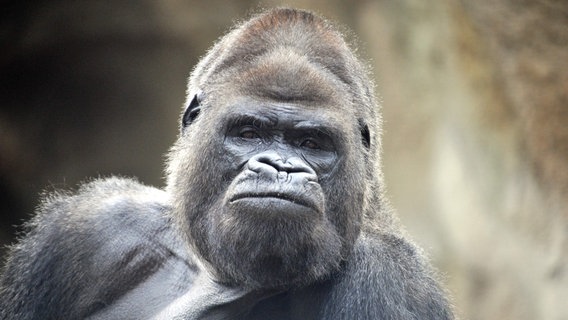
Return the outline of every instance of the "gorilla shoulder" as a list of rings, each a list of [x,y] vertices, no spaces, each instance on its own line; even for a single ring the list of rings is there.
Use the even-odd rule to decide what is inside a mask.
[[[47,195],[42,202],[37,215],[29,225],[31,233],[36,226],[41,229],[36,231],[44,232],[47,226],[54,228],[53,235],[60,234],[67,238],[71,236],[73,241],[87,241],[92,237],[106,240],[105,235],[112,239],[118,236],[122,238],[116,245],[127,240],[125,236],[134,238],[148,232],[147,227],[157,229],[170,225],[166,214],[169,209],[168,198],[165,192],[152,187],[145,186],[132,179],[113,177],[95,180],[82,185],[76,193],[64,192],[57,192]]]
[[[324,318],[343,319],[349,319],[351,314],[357,314],[366,319],[373,319],[379,314],[388,314],[394,319],[453,319],[452,311],[444,292],[437,284],[437,276],[431,268],[421,249],[397,233],[388,233],[378,234],[371,232],[362,232],[354,247],[353,252],[344,269],[341,277],[334,278],[332,296],[328,301],[335,301],[324,306]],[[365,298],[361,300],[361,292],[365,292]]]
[[[163,191],[143,185],[133,180],[121,178],[109,178],[93,181],[81,186],[77,193],[54,193],[45,198],[36,215],[27,225],[26,235],[17,245],[13,246],[0,282],[1,295],[0,310],[27,319],[26,315],[42,314],[50,318],[82,318],[113,302],[154,274],[173,258],[187,265],[190,259],[181,247],[167,215],[169,209],[168,198]],[[23,274],[21,270],[34,270]]]

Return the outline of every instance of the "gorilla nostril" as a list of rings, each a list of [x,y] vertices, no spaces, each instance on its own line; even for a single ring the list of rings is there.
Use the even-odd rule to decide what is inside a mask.
[[[254,172],[259,175],[269,175],[266,177],[272,177],[278,173],[278,170],[271,165],[263,161],[260,158],[254,157],[248,161],[247,165],[247,169]]]
[[[289,173],[303,173],[316,175],[316,172],[303,160],[297,157],[292,158],[288,159],[285,165],[286,171]]]

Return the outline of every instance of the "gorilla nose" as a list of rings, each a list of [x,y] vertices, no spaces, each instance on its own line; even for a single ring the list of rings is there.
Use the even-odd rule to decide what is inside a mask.
[[[267,152],[253,156],[248,162],[248,168],[262,176],[267,175],[271,177],[275,176],[279,178],[283,176],[290,178],[303,178],[309,181],[317,182],[317,174],[305,161],[298,157],[292,157],[285,159],[275,152]]]

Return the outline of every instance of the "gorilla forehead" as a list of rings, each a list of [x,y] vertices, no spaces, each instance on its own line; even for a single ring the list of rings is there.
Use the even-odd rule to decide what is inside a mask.
[[[241,94],[283,102],[300,102],[307,106],[318,106],[330,109],[336,106],[343,106],[339,109],[353,110],[351,104],[352,99],[348,86],[326,68],[310,61],[303,55],[296,53],[294,49],[286,48],[280,49],[263,55],[246,64],[238,70],[232,70],[223,74],[220,82],[231,87]]]

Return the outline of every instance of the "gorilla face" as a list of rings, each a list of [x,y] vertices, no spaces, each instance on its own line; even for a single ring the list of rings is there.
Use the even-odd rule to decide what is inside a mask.
[[[356,121],[344,121],[348,112],[326,106],[329,101],[304,103],[230,94],[215,90],[222,99],[208,98],[188,113],[198,110],[199,115],[180,139],[174,152],[186,156],[184,160],[170,163],[170,170],[177,165],[173,194],[180,197],[174,202],[182,205],[177,208],[190,242],[211,266],[221,281],[243,284],[253,287],[271,287],[300,285],[320,279],[338,268],[340,263],[348,253],[358,232],[362,209],[363,187],[363,167],[355,151],[362,146]]]
[[[258,280],[262,285],[295,282],[302,273],[317,273],[337,267],[341,253],[341,237],[326,215],[326,198],[321,183],[330,180],[338,163],[338,135],[331,124],[320,120],[296,106],[276,103],[271,103],[253,108],[249,105],[233,107],[223,121],[223,150],[227,163],[231,164],[231,181],[217,199],[219,210],[213,210],[214,214],[208,216],[211,225],[216,227],[208,236],[207,252],[218,248],[219,252],[207,258],[217,265],[229,265],[229,270],[249,270],[244,273],[261,276]]]
[[[370,118],[354,85],[357,79],[348,77],[346,63],[352,59],[342,41],[333,42],[338,48],[315,48],[305,51],[316,56],[309,56],[296,47],[301,36],[313,47],[322,43],[293,30],[278,36],[253,36],[247,34],[248,30],[271,30],[244,25],[244,35],[229,35],[215,47],[195,70],[190,83],[190,92],[201,92],[194,96],[183,118],[184,131],[171,151],[168,168],[168,191],[173,197],[174,213],[189,243],[220,281],[254,288],[301,286],[324,278],[337,269],[349,253],[359,233],[365,199],[370,139],[365,119]],[[335,33],[329,33],[326,38],[340,39]],[[270,41],[283,42],[273,46]]]

